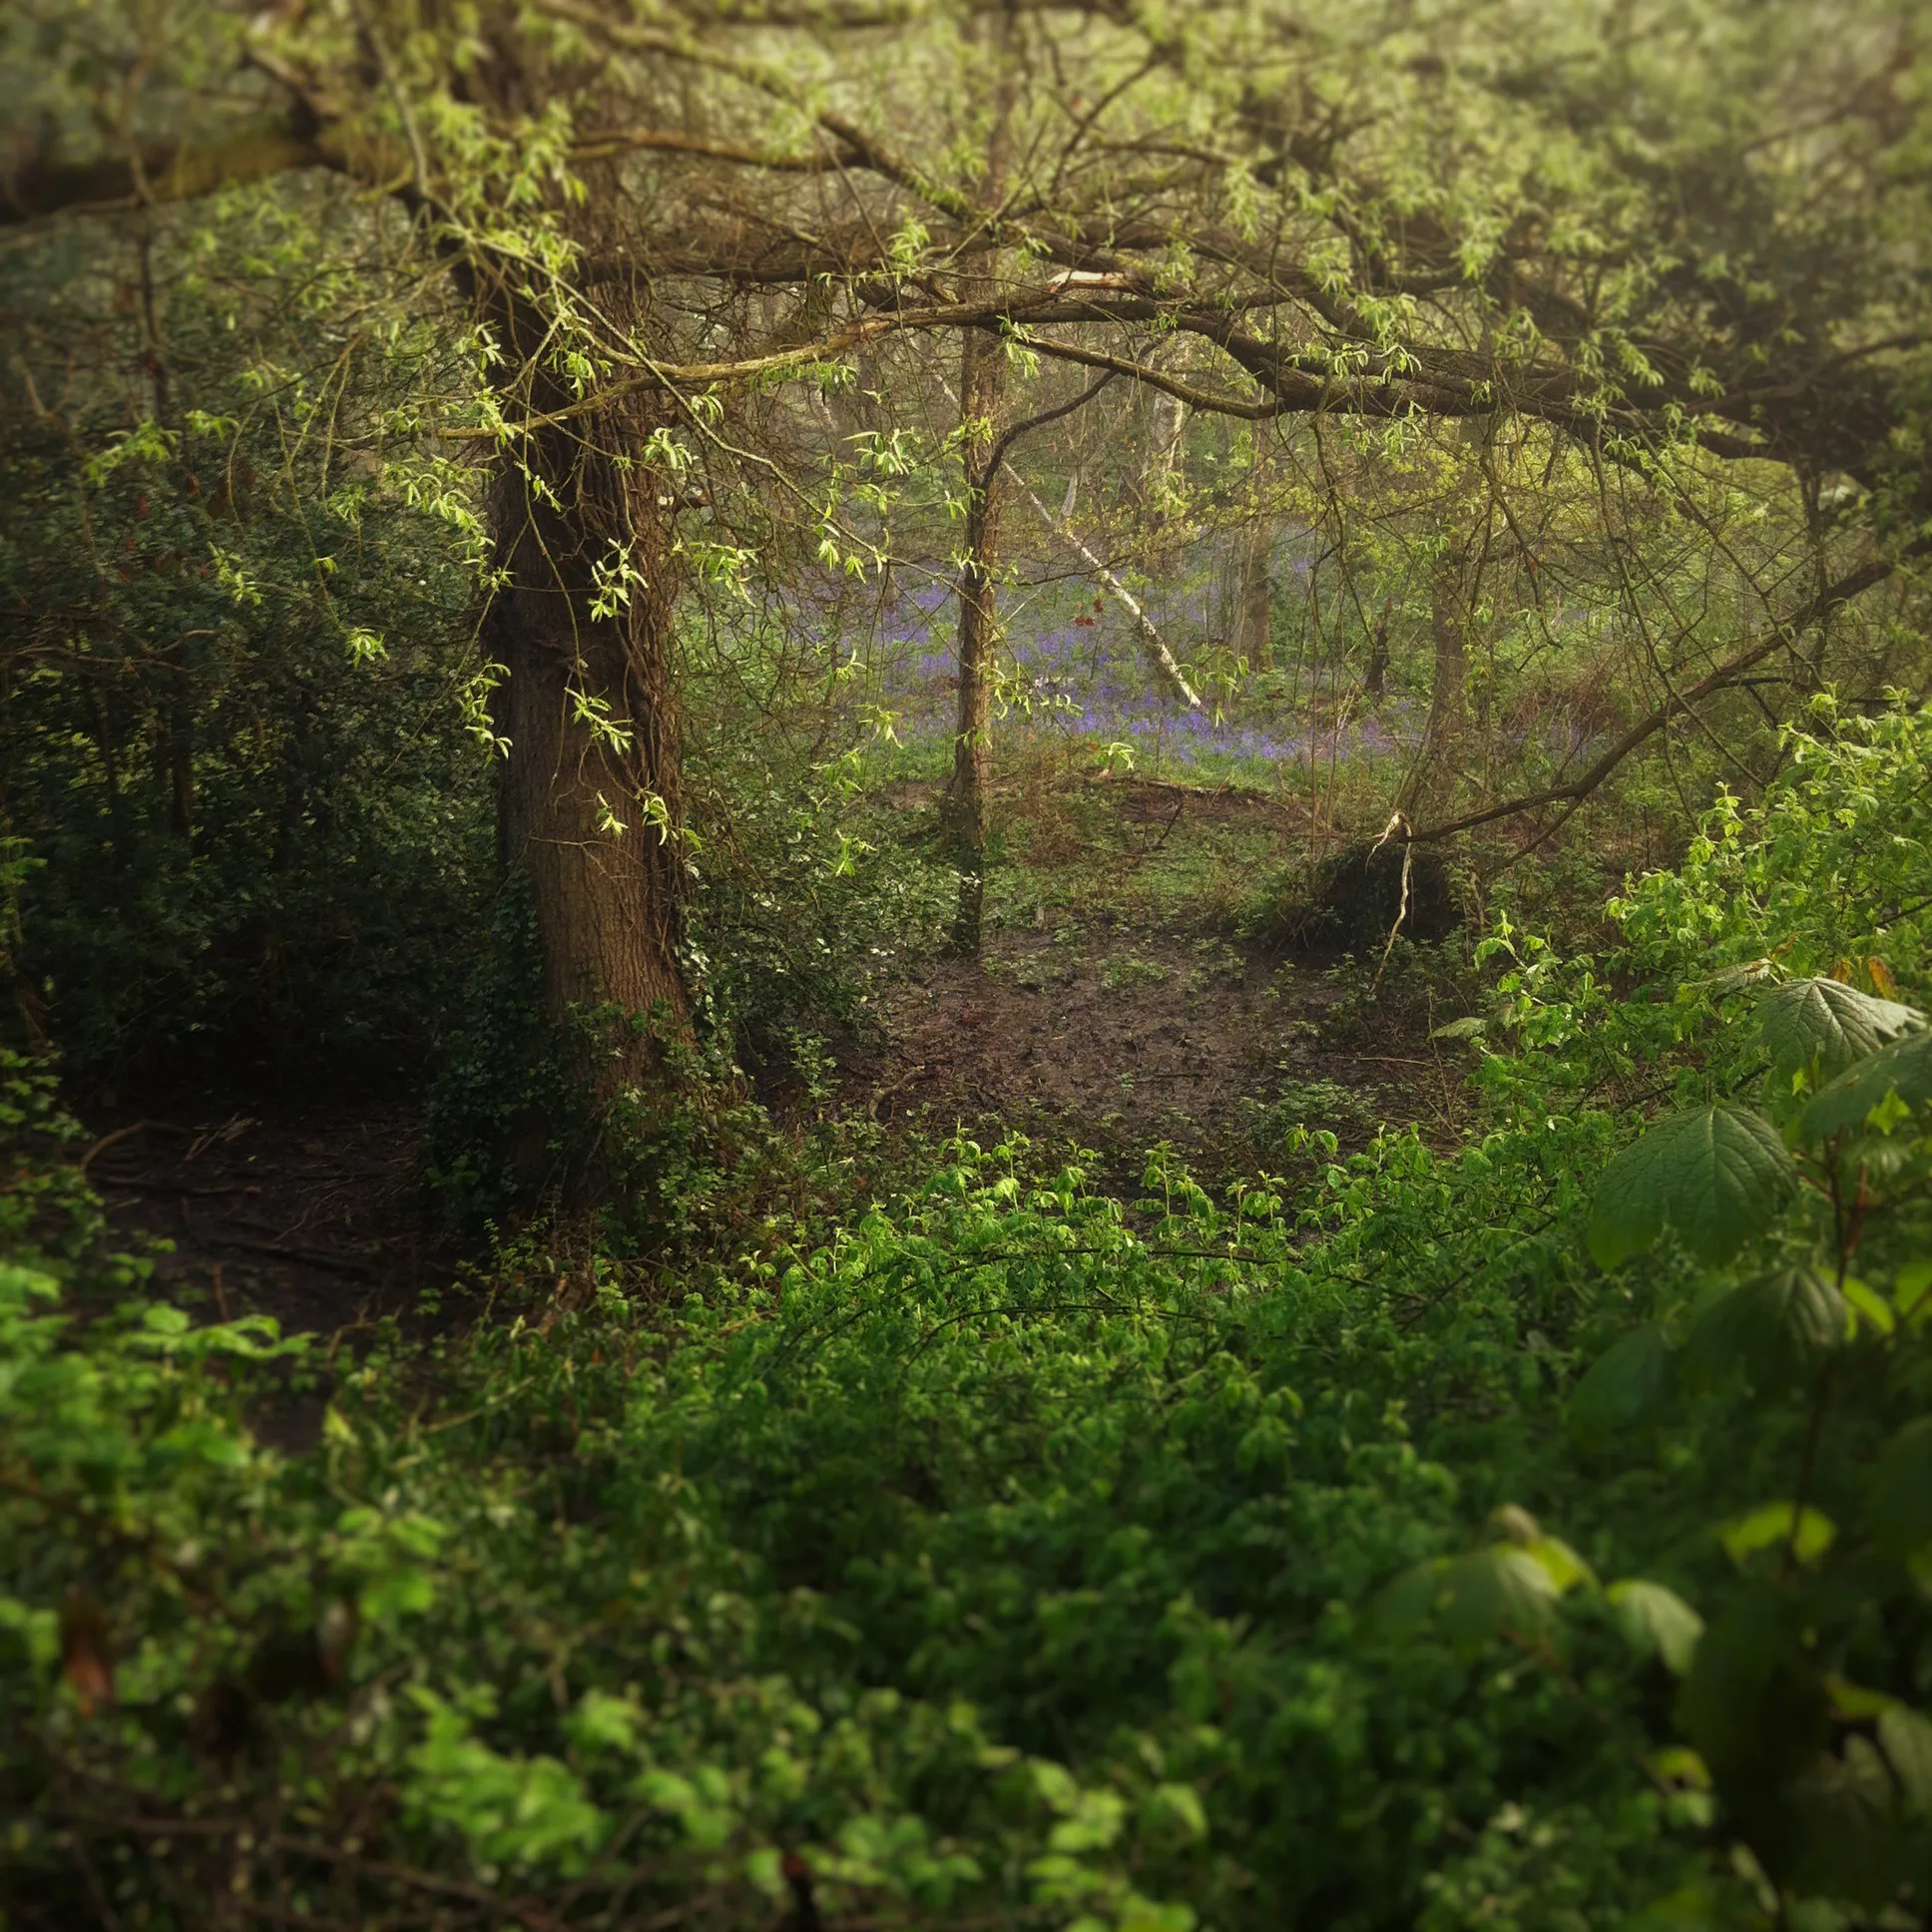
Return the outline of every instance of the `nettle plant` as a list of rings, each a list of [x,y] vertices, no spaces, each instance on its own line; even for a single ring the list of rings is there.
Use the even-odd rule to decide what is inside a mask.
[[[1610,1164],[1594,1196],[1588,1244],[1651,1316],[1591,1365],[1571,1399],[1570,1422],[1582,1444],[1622,1454],[1656,1434],[1689,1477],[1758,1499],[1668,1555],[1703,1615],[1662,1584],[1631,1582],[1606,1594],[1628,1634],[1683,1680],[1670,1710],[1683,1742],[1653,1760],[1658,1776],[1688,1791],[1713,1791],[1770,1911],[1795,1898],[1835,1900],[1872,1910],[1911,1902],[1915,1924],[1932,1894],[1932,1723],[1923,1712],[1932,1676],[1932,1032],[1920,1011],[1834,977],[1780,981],[1768,960],[1729,973],[1722,1049],[1755,1046],[1761,1105],[1728,1098],[1666,1116]],[[1588,1580],[1546,1557],[1539,1571],[1547,1599]],[[1874,987],[1893,991],[1882,963],[1859,969]]]

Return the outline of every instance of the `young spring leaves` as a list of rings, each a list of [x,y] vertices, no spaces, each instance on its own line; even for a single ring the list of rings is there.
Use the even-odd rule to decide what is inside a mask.
[[[1775,1127],[1760,1114],[1731,1101],[1678,1113],[1661,1121],[1613,1162],[1600,1183],[1589,1228],[1590,1250],[1602,1266],[1612,1266],[1652,1247],[1669,1225],[1696,1258],[1714,1266],[1729,1260],[1797,1191],[1798,1173]],[[1829,979],[1809,978],[1769,988],[1760,1002],[1759,1035],[1771,1057],[1773,1083],[1786,1086],[1800,1074],[1828,1083],[1805,1108],[1797,1130],[1809,1144],[1862,1122],[1893,1091],[1914,1107],[1932,1098],[1932,1039],[1918,1010]]]
[[[1589,1566],[1567,1544],[1544,1533],[1534,1517],[1518,1506],[1506,1505],[1493,1512],[1488,1527],[1496,1539],[1464,1555],[1434,1559],[1411,1567],[1385,1586],[1371,1605],[1368,1628],[1386,1641],[1402,1642],[1430,1625],[1467,1657],[1502,1635],[1524,1642],[1540,1639],[1549,1631],[1559,1601],[1577,1585],[1596,1586]]]
[[[1613,1618],[1635,1651],[1642,1655],[1659,1657],[1675,1677],[1687,1676],[1704,1626],[1696,1612],[1668,1587],[1640,1579],[1628,1579],[1610,1585],[1605,1593]]]

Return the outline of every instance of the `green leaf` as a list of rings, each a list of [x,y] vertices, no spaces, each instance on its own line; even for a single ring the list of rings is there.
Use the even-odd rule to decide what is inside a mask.
[[[1596,1588],[1597,1579],[1589,1564],[1568,1544],[1559,1539],[1544,1535],[1521,1547],[1545,1572],[1558,1595],[1563,1595],[1579,1584]]]
[[[1660,1657],[1670,1671],[1679,1678],[1687,1675],[1705,1625],[1696,1612],[1667,1587],[1643,1580],[1629,1579],[1612,1584],[1606,1594],[1618,1626],[1639,1655]]]
[[[1195,1786],[1186,1783],[1165,1781],[1158,1784],[1149,1795],[1146,1808],[1153,1819],[1173,1825],[1188,1842],[1201,1842],[1208,1837],[1208,1823],[1203,1802]]]
[[[1822,1513],[1808,1506],[1796,1513],[1796,1532],[1793,1538],[1794,1505],[1789,1500],[1765,1504],[1728,1524],[1718,1534],[1732,1561],[1741,1565],[1749,1555],[1776,1545],[1790,1544],[1798,1562],[1809,1564],[1824,1555],[1836,1538],[1836,1526]]]
[[[1572,1395],[1568,1410],[1569,1425],[1578,1442],[1587,1449],[1612,1447],[1651,1418],[1667,1399],[1676,1384],[1678,1353],[1663,1328],[1654,1322],[1625,1335],[1591,1365]]]
[[[1771,1270],[1715,1297],[1698,1311],[1685,1343],[1685,1365],[1692,1379],[1707,1386],[1739,1370],[1761,1391],[1804,1378],[1846,1339],[1849,1323],[1848,1306],[1833,1281],[1805,1263]]]
[[[1893,1093],[1916,1111],[1932,1100],[1932,1033],[1916,1032],[1865,1058],[1822,1090],[1805,1108],[1798,1124],[1801,1135],[1809,1142],[1817,1142],[1842,1131],[1863,1129],[1868,1116]]]
[[[1896,1702],[1877,1719],[1878,1741],[1896,1779],[1904,1809],[1920,1818],[1932,1814],[1932,1720],[1911,1707]]]
[[[1538,1636],[1550,1626],[1553,1605],[1562,1593],[1548,1569],[1531,1553],[1514,1545],[1498,1545],[1449,1562],[1441,1572],[1437,1606],[1438,1625],[1451,1642],[1466,1651],[1479,1648],[1506,1630],[1526,1639]]]
[[[1473,1653],[1506,1629],[1522,1637],[1536,1637],[1549,1628],[1555,1603],[1572,1584],[1589,1576],[1588,1568],[1567,1547],[1538,1535],[1534,1547],[1501,1542],[1460,1558],[1430,1560],[1404,1571],[1375,1595],[1365,1623],[1370,1635],[1383,1641],[1404,1642],[1432,1622],[1460,1650]]]
[[[1775,1129],[1756,1112],[1726,1104],[1680,1113],[1659,1123],[1611,1164],[1599,1185],[1589,1228],[1590,1251],[1607,1268],[1651,1247],[1669,1224],[1695,1256],[1713,1264],[1729,1259],[1796,1189],[1796,1171]]]
[[[1899,1268],[1894,1280],[1894,1298],[1898,1314],[1902,1317],[1909,1317],[1932,1288],[1932,1260],[1921,1259],[1910,1262]]]
[[[1896,1317],[1890,1305],[1867,1284],[1854,1277],[1847,1277],[1842,1284],[1842,1293],[1845,1300],[1854,1311],[1859,1321],[1881,1336],[1890,1336],[1896,1329]]]
[[[1897,1703],[1897,1699],[1889,1693],[1872,1690],[1836,1676],[1827,1676],[1824,1682],[1835,1717],[1849,1721],[1864,1721],[1878,1717]]]
[[[1932,1540],[1932,1415],[1911,1421],[1886,1444],[1871,1472],[1868,1504],[1870,1520],[1879,1543],[1895,1553],[1906,1554]]]
[[[1369,1637],[1399,1644],[1413,1637],[1428,1621],[1433,1610],[1444,1565],[1436,1561],[1426,1561],[1407,1568],[1379,1590],[1369,1604],[1364,1622]]]
[[[1794,1892],[1826,1895],[1876,1906],[1896,1891],[1904,1874],[1896,1868],[1894,1819],[1896,1791],[1884,1760],[1869,1738],[1855,1734],[1845,1739],[1838,1754],[1821,1753],[1783,1790],[1783,1819],[1767,1863],[1781,1882]]]
[[[1760,1035],[1772,1058],[1774,1072],[1786,1080],[1798,1071],[1815,1066],[1828,1081],[1905,1032],[1924,1026],[1926,1017],[1910,1006],[1874,997],[1828,977],[1796,980],[1769,990],[1761,1002]]]
[[[1437,1040],[1462,1041],[1483,1037],[1487,1030],[1487,1022],[1484,1018],[1472,1016],[1455,1020],[1433,1030],[1430,1037]]]
[[[1829,1701],[1825,1687],[1806,1650],[1802,1614],[1784,1592],[1760,1588],[1735,1598],[1698,1641],[1678,1709],[1689,1739],[1706,1763],[1720,1791],[1750,1793],[1772,1790],[1815,1760],[1829,1740]]]

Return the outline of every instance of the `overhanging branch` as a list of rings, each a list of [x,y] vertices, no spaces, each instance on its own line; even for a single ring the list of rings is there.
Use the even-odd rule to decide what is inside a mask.
[[[184,202],[304,168],[343,169],[345,157],[333,141],[301,123],[304,117],[285,111],[202,144],[182,139],[159,142],[138,153],[63,164],[47,156],[35,157],[0,181],[0,226],[17,226],[64,213],[105,213],[144,205]]]
[[[1872,560],[1833,583],[1791,618],[1673,697],[1621,736],[1602,756],[1574,781],[1518,797],[1410,835],[1411,843],[1435,842],[1491,822],[1557,804],[1570,806],[1558,823],[1565,821],[1630,755],[1695,703],[1741,681],[1747,672],[1839,607],[1895,574],[1896,560],[1881,558]]]

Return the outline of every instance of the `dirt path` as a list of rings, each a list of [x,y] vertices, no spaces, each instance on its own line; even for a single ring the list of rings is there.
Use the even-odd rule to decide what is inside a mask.
[[[840,1105],[899,1128],[942,1133],[956,1122],[982,1132],[1004,1121],[1038,1138],[1067,1139],[1128,1158],[1160,1141],[1172,1142],[1206,1174],[1264,1168],[1293,1125],[1330,1129],[1357,1146],[1380,1124],[1418,1122],[1429,1136],[1451,1133],[1461,1102],[1461,1064],[1430,1038],[1428,1007],[1409,987],[1375,987],[1370,968],[1332,971],[1240,934],[1261,876],[1284,844],[1284,808],[1272,799],[1125,783],[1046,801],[1013,826],[1013,853],[998,884],[1003,915],[989,925],[978,961],[947,961],[880,991],[877,1038],[840,1055]],[[900,786],[887,803],[905,813],[931,808],[926,789]]]

